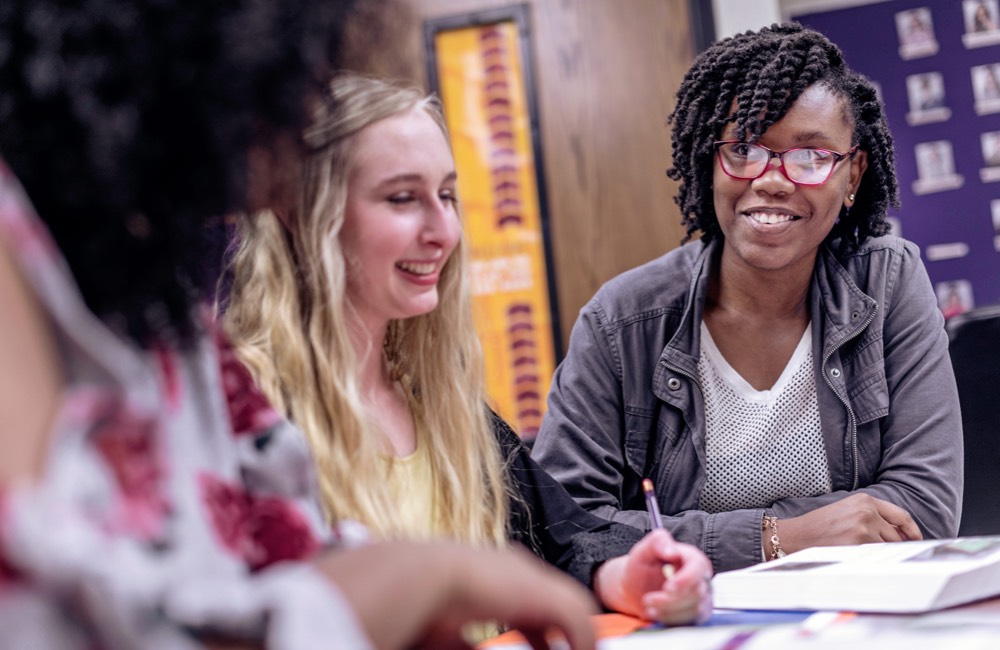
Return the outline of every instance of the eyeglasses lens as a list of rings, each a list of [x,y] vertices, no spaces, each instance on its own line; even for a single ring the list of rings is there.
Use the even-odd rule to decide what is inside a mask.
[[[827,179],[837,159],[830,151],[802,148],[789,150],[780,155],[784,166],[785,172],[792,181],[803,184],[821,184]],[[747,179],[757,178],[764,172],[771,158],[771,152],[761,146],[745,143],[729,143],[719,147],[722,162],[727,173],[735,177]]]

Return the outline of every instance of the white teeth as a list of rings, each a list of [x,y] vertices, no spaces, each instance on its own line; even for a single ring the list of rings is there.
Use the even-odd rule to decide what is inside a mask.
[[[396,266],[405,271],[418,275],[427,275],[431,273],[435,270],[436,266],[434,263],[418,263],[400,262]]]
[[[767,224],[773,224],[782,223],[793,220],[793,215],[785,214],[763,213],[752,213],[748,215],[758,223]]]

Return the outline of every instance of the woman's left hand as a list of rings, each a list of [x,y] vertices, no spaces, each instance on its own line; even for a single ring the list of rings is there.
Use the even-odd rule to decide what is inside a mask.
[[[602,603],[609,608],[642,618],[672,625],[703,622],[710,616],[712,608],[711,587],[712,567],[707,557],[696,547],[675,541],[668,531],[660,529],[651,532],[636,544],[626,556],[615,558],[601,566],[595,575],[594,589]]]

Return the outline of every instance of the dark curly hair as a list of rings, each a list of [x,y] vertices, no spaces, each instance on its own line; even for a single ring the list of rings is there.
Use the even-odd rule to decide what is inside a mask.
[[[868,237],[888,233],[887,207],[899,205],[892,140],[876,90],[868,79],[847,67],[840,49],[821,34],[797,24],[776,24],[756,32],[750,31],[719,41],[697,57],[678,89],[677,103],[668,123],[672,124],[673,167],[666,172],[671,179],[682,181],[676,197],[687,231],[686,242],[700,229],[704,243],[722,235],[714,208],[713,191],[714,144],[727,123],[736,123],[738,139],[753,143],[785,115],[804,90],[818,82],[846,101],[853,119],[853,141],[868,153],[868,164],[850,211],[844,208],[827,241],[839,238],[841,251],[855,248]]]
[[[223,236],[206,233],[210,219],[245,207],[248,148],[267,136],[297,130],[305,123],[305,99],[334,69],[353,0],[93,0],[81,3],[58,0],[3,0],[0,4],[0,154],[20,180],[65,257],[90,309],[142,346],[162,339],[189,344],[196,330],[193,306],[209,289]]]

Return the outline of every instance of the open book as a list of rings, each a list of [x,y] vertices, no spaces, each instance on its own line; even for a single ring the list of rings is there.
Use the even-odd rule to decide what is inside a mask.
[[[715,606],[720,608],[800,610],[843,610],[863,612],[910,613],[930,611],[982,599],[1000,594],[1000,536],[810,548],[789,555],[781,559],[738,570],[720,573],[713,580]]]

